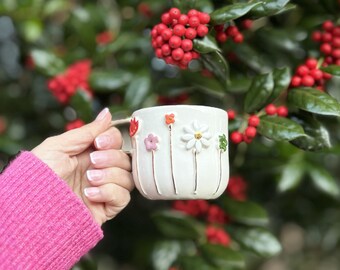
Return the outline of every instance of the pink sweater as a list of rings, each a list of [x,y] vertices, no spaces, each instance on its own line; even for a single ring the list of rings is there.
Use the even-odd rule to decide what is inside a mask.
[[[98,224],[94,221],[89,211],[81,201],[71,190],[64,181],[57,176],[48,166],[29,152],[22,152],[0,176],[0,270],[36,269],[46,269],[69,269],[103,237],[102,231]]]

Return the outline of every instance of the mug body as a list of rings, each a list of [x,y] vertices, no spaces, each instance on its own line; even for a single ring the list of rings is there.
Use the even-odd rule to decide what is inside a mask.
[[[133,177],[137,188],[143,196],[149,199],[175,200],[180,199],[213,199],[219,197],[226,189],[229,177],[228,136],[228,118],[226,112],[217,108],[204,106],[184,105],[174,105],[145,108],[134,112],[130,124],[130,131],[132,150]]]

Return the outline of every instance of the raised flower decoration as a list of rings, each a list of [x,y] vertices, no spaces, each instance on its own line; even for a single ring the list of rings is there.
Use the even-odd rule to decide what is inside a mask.
[[[139,125],[139,121],[135,119],[137,118],[132,118],[134,119],[131,119],[130,123],[129,132],[131,137],[133,137],[136,133],[138,131]]]
[[[171,114],[166,114],[165,117],[165,121],[167,125],[173,124],[175,121],[175,116],[172,112]]]
[[[202,150],[203,146],[208,148],[210,144],[209,140],[210,140],[212,136],[208,131],[208,126],[199,124],[197,120],[196,120],[192,122],[192,127],[190,126],[185,126],[183,130],[187,133],[180,138],[184,141],[188,143],[186,143],[186,148],[189,150],[194,148],[198,153]]]
[[[157,150],[157,143],[159,142],[158,137],[152,134],[149,134],[148,137],[145,138],[144,141],[147,151],[153,151]]]

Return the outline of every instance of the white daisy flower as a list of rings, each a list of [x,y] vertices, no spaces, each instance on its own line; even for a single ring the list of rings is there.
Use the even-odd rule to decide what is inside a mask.
[[[197,120],[194,120],[191,126],[185,126],[184,129],[185,133],[181,138],[182,140],[186,142],[186,146],[187,150],[194,149],[198,152],[200,152],[201,151],[203,146],[208,148],[210,144],[209,140],[210,140],[212,136],[208,131],[209,127],[207,125],[203,125],[199,124]]]

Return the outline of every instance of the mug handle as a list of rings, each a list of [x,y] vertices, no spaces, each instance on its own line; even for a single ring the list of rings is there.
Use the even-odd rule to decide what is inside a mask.
[[[123,139],[122,151],[127,154],[130,155],[132,154],[132,146],[131,141],[128,130],[125,129],[125,131],[122,126],[123,126],[130,123],[131,119],[130,117],[127,118],[123,119],[119,119],[111,121],[111,127],[115,127],[119,129],[121,131]]]

